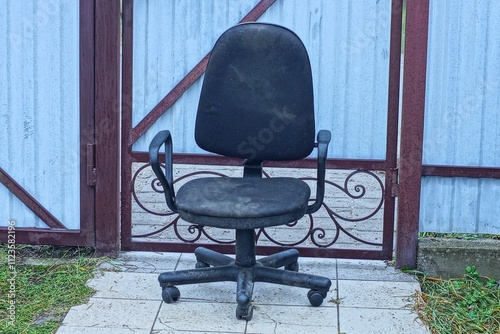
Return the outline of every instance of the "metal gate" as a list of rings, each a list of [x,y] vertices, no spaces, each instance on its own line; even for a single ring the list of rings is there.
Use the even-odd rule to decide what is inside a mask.
[[[0,111],[2,121],[0,175],[1,231],[0,242],[78,246],[94,246],[100,254],[118,254],[118,207],[119,189],[118,185],[119,91],[119,24],[120,5],[118,1],[82,0],[78,2],[68,1],[15,1],[2,4],[0,24],[5,38],[1,38],[3,63],[7,65],[6,80],[1,83],[0,104],[7,107]],[[96,206],[96,202],[106,204]]]
[[[207,175],[220,177],[238,175],[242,161],[205,154],[194,146],[192,119],[203,73],[205,69],[211,45],[224,30],[239,22],[260,20],[285,25],[297,32],[304,41],[311,57],[315,79],[315,99],[318,127],[332,130],[332,147],[329,153],[325,204],[316,214],[284,227],[262,229],[255,232],[260,255],[272,253],[283,247],[295,247],[305,256],[374,259],[391,259],[393,255],[395,200],[397,193],[397,154],[402,12],[402,0],[389,0],[361,4],[355,1],[319,1],[315,3],[273,0],[227,2],[207,1],[174,1],[158,6],[141,1],[123,0],[122,122],[122,169],[121,242],[123,250],[176,251],[189,252],[202,245],[224,252],[234,252],[234,237],[230,231],[190,225],[166,209],[161,191],[148,165],[147,144],[158,130],[167,128],[173,132],[174,153],[175,186],[189,179]],[[292,175],[313,183],[316,161],[312,157],[298,162],[269,162],[264,165],[265,176]],[[331,37],[333,27],[337,27],[339,37]],[[325,84],[322,80],[335,80]],[[179,56],[185,50],[187,56]]]
[[[93,49],[93,34],[88,33],[93,27],[93,5],[88,0],[79,3],[20,2],[4,4],[2,22],[7,25],[1,29],[7,32],[3,57],[8,69],[1,99],[6,107],[1,113],[4,117],[2,140],[2,160],[0,164],[0,172],[2,211],[2,226],[10,225],[9,243],[14,235],[16,243],[47,243],[65,245],[94,245],[94,189],[79,182],[86,177],[86,155],[87,143],[94,142],[94,115],[93,104],[87,102],[89,93],[93,97],[93,62],[89,62],[87,48]],[[66,32],[63,38],[56,37],[51,33],[57,30]],[[1,242],[7,241],[7,234],[1,233]],[[53,65],[58,62],[65,67],[65,74],[60,66]],[[80,216],[74,217],[74,212],[81,212]],[[60,57],[65,52],[66,58]],[[71,135],[79,132],[79,136]]]

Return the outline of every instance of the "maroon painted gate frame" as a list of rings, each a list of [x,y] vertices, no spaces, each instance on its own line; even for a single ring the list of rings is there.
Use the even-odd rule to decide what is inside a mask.
[[[13,179],[0,168],[0,182],[50,227],[49,229],[31,228],[15,228],[15,243],[64,245],[71,246],[94,246],[99,254],[116,255],[119,249],[119,172],[119,145],[120,93],[119,89],[120,7],[120,0],[79,0],[80,24],[79,41],[80,102],[80,230],[69,230]],[[7,242],[7,233],[1,233],[0,242]],[[0,228],[2,232],[7,228]]]
[[[132,145],[179,97],[200,77],[206,66],[208,55],[201,60],[172,91],[165,96],[136,127],[132,127],[133,27],[133,0],[123,0],[123,38],[122,131],[122,215],[121,244],[123,250],[170,251],[190,252],[202,244],[148,242],[132,240],[132,162],[148,162],[147,152],[132,152]],[[397,172],[398,111],[399,97],[402,8],[403,0],[392,0],[391,35],[387,124],[386,160],[357,160],[329,159],[326,168],[361,170],[377,170],[385,172],[384,215],[382,250],[343,249],[295,247],[305,256],[375,259],[391,259],[393,255],[393,239]],[[237,165],[242,162],[226,158],[202,155],[174,155],[174,162],[179,164],[230,165]],[[267,163],[266,167],[315,168],[316,160],[305,159],[294,163],[277,162]],[[276,0],[261,0],[242,21],[254,21],[269,7],[273,4]],[[283,249],[277,246],[258,246],[258,253],[269,254]],[[209,245],[215,249],[222,252],[234,252],[234,245]]]

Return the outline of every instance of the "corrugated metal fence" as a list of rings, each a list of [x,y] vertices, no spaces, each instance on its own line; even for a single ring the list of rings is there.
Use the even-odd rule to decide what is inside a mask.
[[[500,167],[500,31],[498,23],[500,19],[500,1],[452,1],[432,0],[430,4],[428,53],[423,152],[423,165],[490,167]],[[422,180],[420,230],[434,232],[487,233],[500,234],[500,179],[488,178],[425,176]]]
[[[429,6],[429,25],[411,27],[412,31],[428,30],[428,43],[419,46],[427,50],[425,98],[425,114],[423,118],[423,149],[404,153],[415,154],[420,196],[420,231],[486,233],[500,233],[500,109],[500,29],[500,1],[481,1],[423,0],[420,6]],[[0,142],[0,167],[68,229],[80,229],[81,155],[81,121],[78,117],[80,94],[82,54],[78,42],[82,32],[82,23],[78,5],[69,0],[6,1],[0,4]],[[296,1],[278,0],[258,20],[279,23],[296,31],[308,48],[314,73],[318,129],[327,124],[335,137],[329,156],[338,159],[385,159],[386,152],[391,4],[390,0]],[[204,56],[217,37],[232,22],[257,4],[258,0],[238,1],[151,1],[134,1],[134,83],[132,104],[134,125],[164,96],[165,92]],[[145,151],[151,137],[160,127],[174,129],[176,152],[200,153],[190,136],[200,85],[196,82],[187,93],[134,144],[133,150]],[[0,184],[0,226],[6,226],[14,218],[20,228],[48,228],[11,192]],[[411,66],[418,52],[411,48],[407,59],[408,83],[424,66]],[[101,10],[95,1],[82,1],[94,10]],[[409,10],[420,10],[416,3],[408,1]],[[403,121],[402,144],[408,132]],[[408,92],[415,87],[402,87]],[[109,173],[106,177],[120,177]]]
[[[79,94],[79,4],[71,1],[39,1],[8,1],[0,3],[0,107],[0,167],[16,181],[57,219],[69,229],[80,229],[80,201]],[[17,228],[26,227],[47,228],[46,224],[41,220],[15,196],[0,184],[0,226],[5,226],[11,220],[15,220]]]
[[[387,106],[391,12],[391,0],[378,1],[364,0],[360,1],[276,1],[257,21],[275,23],[291,28],[301,38],[309,52],[314,79],[317,128],[331,129],[336,143],[330,147],[329,158],[364,159],[385,159],[386,153]],[[218,36],[253,7],[258,0],[234,1],[134,1],[134,54],[133,127],[137,124],[182,77],[202,58],[207,54]],[[194,121],[201,84],[199,79],[133,146],[133,151],[146,151],[153,136],[161,129],[170,128],[175,139],[175,151],[185,153],[203,153],[193,141]]]

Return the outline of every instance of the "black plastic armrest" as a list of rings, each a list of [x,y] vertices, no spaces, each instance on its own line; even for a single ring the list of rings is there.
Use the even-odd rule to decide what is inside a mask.
[[[173,186],[173,180],[172,149],[172,139],[169,130],[165,130],[159,132],[152,140],[149,147],[149,162],[154,172],[161,184],[164,190],[165,199],[168,206],[173,212],[177,212],[177,207],[175,203],[175,194]],[[163,143],[165,146],[165,175],[162,171],[159,160],[159,151]]]
[[[325,183],[326,163],[328,146],[331,139],[331,132],[327,130],[319,130],[317,137],[318,156],[317,160],[318,162],[317,175],[317,180],[316,197],[315,202],[311,205],[309,205],[306,211],[307,214],[313,213],[319,210],[323,203],[325,188]]]

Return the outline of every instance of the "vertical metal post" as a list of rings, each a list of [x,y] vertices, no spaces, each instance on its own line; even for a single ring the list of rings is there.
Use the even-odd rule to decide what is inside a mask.
[[[393,0],[391,10],[390,52],[389,69],[388,111],[387,126],[386,158],[385,167],[386,172],[385,185],[386,192],[384,198],[383,247],[381,257],[385,259],[392,259],[393,253],[394,226],[395,212],[395,197],[392,192],[394,188],[394,184],[391,175],[395,174],[397,162],[398,134],[399,101],[400,87],[401,49],[402,25],[402,20],[403,0]]]
[[[91,158],[95,163],[95,155],[87,156],[88,145],[95,143],[95,0],[81,0],[79,5],[80,7],[80,38],[79,47],[80,67],[79,71],[80,81],[80,86],[79,90],[80,98],[80,204],[80,233],[89,241],[88,245],[95,246],[95,183],[89,184],[88,165],[87,158]]]
[[[407,0],[406,18],[403,89],[400,158],[398,213],[396,249],[396,267],[415,267],[417,252],[422,164],[423,131],[425,99],[427,52],[429,9],[429,0]]]
[[[128,144],[131,142],[130,133],[132,126],[132,102],[133,80],[133,7],[134,3],[133,0],[123,0],[122,5],[122,81],[122,117],[121,130],[122,134],[121,155],[121,184],[122,188],[121,201],[121,249],[132,250],[132,240],[131,236],[132,226],[132,195],[131,188],[133,187],[132,183],[132,160],[131,156],[132,146]]]
[[[119,124],[120,116],[120,67],[120,0],[96,0],[95,5],[95,108],[96,143],[95,152],[96,160],[96,251],[103,255],[117,255],[119,248],[119,199],[120,195],[119,182],[119,176],[120,128]]]

